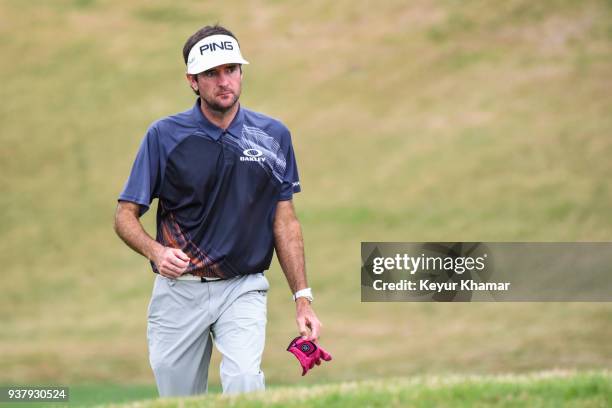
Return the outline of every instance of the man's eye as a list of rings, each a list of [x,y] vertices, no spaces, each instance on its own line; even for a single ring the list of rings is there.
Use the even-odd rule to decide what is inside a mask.
[[[231,67],[227,67],[226,72],[229,74],[231,74],[235,72],[236,70],[236,66],[229,66]]]
[[[205,71],[204,73],[205,77],[210,78],[214,77],[215,76],[215,72],[213,71]]]

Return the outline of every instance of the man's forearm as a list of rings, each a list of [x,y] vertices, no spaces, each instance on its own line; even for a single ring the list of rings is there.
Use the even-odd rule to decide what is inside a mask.
[[[275,238],[275,246],[279,262],[285,275],[292,293],[307,287],[307,280],[306,276],[303,238],[299,221],[295,218],[288,220],[278,220],[275,224],[274,232]]]
[[[148,259],[152,260],[156,252],[164,247],[152,238],[144,229],[137,216],[134,211],[127,208],[122,208],[121,203],[117,209],[114,226],[117,234],[128,246]]]
[[[294,210],[291,200],[278,202],[273,229],[277,256],[287,280],[292,293],[308,287],[305,268],[304,246],[301,227]],[[322,326],[310,304],[310,299],[303,297],[296,299],[296,322],[300,333],[304,339],[317,340]]]

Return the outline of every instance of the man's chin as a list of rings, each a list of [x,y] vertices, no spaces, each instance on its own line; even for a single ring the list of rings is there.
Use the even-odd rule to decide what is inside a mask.
[[[234,99],[233,101],[226,103],[221,103],[205,101],[206,104],[209,109],[215,111],[219,113],[225,113],[229,111],[235,106],[238,101],[238,99]]]

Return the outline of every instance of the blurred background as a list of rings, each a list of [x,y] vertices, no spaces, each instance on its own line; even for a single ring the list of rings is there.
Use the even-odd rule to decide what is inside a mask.
[[[236,33],[249,64],[244,70],[242,105],[283,120],[292,131],[303,191],[294,198],[306,241],[308,275],[315,294],[315,310],[325,325],[320,342],[334,355],[334,361],[302,379],[295,359],[284,349],[297,332],[291,294],[276,260],[267,274],[270,282],[267,342],[263,365],[268,385],[307,383],[430,373],[507,373],[559,368],[585,369],[610,368],[612,361],[612,303],[470,303],[464,304],[360,303],[360,241],[612,241],[612,2],[608,1],[384,1],[252,1],[248,2],[75,0],[34,1],[0,0],[0,212],[0,266],[0,383],[122,384],[150,386],[155,383],[147,360],[146,311],[154,277],[145,259],[128,249],[115,235],[112,228],[116,199],[127,177],[142,136],[152,120],[190,108],[195,100],[185,81],[181,51],[186,38],[205,24],[221,23]],[[215,349],[209,383],[218,384],[219,353]],[[155,205],[142,220],[153,234]]]

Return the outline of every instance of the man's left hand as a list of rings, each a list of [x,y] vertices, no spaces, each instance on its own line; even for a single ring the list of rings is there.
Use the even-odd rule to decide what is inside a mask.
[[[312,308],[308,299],[303,297],[301,297],[296,300],[296,311],[297,315],[296,320],[299,332],[303,339],[315,342],[318,340],[321,332],[322,324],[317,317]]]

